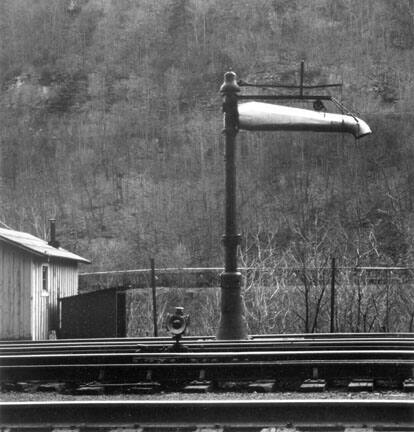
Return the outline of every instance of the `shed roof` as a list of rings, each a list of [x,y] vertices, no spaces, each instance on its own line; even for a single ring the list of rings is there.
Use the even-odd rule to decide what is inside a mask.
[[[4,241],[33,253],[43,256],[70,260],[90,264],[90,261],[80,256],[70,252],[60,247],[56,248],[50,245],[46,241],[27,233],[16,231],[10,229],[0,228],[0,241]]]

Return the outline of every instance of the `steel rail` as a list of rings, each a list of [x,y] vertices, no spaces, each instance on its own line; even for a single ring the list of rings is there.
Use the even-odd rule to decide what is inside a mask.
[[[354,358],[373,358],[378,360],[382,358],[391,358],[396,359],[406,358],[414,360],[414,348],[412,349],[376,350],[310,350],[298,351],[294,350],[246,351],[234,351],[224,352],[220,351],[198,352],[165,352],[149,353],[145,352],[125,353],[118,352],[108,353],[104,352],[92,353],[79,353],[71,354],[65,353],[43,354],[24,354],[19,356],[11,355],[0,355],[0,367],[10,364],[25,364],[25,362],[40,364],[47,364],[53,361],[60,363],[72,364],[86,359],[94,363],[103,364],[114,359],[119,359],[125,362],[130,359],[139,359],[160,362],[166,361],[183,362],[193,361],[195,359],[201,359],[205,362],[210,361],[218,361],[229,358],[242,358],[248,361],[253,361],[259,359],[272,359],[297,357],[312,358],[321,358],[328,359],[334,357],[346,358],[350,360]]]
[[[375,345],[375,341],[384,344],[384,348],[393,348],[389,343],[401,345],[406,344],[414,346],[414,333],[394,334],[386,334],[382,333],[372,334],[363,333],[359,334],[342,333],[338,334],[296,335],[292,334],[280,335],[260,335],[253,337],[246,341],[235,340],[221,341],[216,340],[212,337],[183,337],[182,343],[195,349],[211,350],[214,346],[222,350],[236,349],[241,346],[251,350],[255,346],[261,350],[268,342],[269,346],[276,345],[282,346],[283,342],[298,346],[307,343],[313,345],[317,344],[338,342],[341,346],[354,343],[361,345],[361,341],[368,342],[366,347]],[[0,342],[0,354],[11,353],[17,355],[27,352],[44,352],[61,350],[69,352],[94,351],[109,351],[107,352],[134,350],[140,345],[139,349],[146,349],[145,347],[162,350],[166,346],[171,346],[172,340],[166,337],[124,338],[90,339],[49,340],[37,341],[6,341]]]
[[[72,364],[68,363],[64,364],[59,363],[41,364],[13,365],[1,366],[0,371],[23,370],[29,370],[34,371],[42,369],[46,371],[71,369],[80,373],[81,369],[95,369],[128,368],[135,369],[142,368],[146,370],[153,369],[163,369],[167,368],[174,369],[183,369],[230,368],[242,367],[246,368],[265,367],[288,366],[293,367],[301,365],[310,365],[323,367],[330,365],[345,365],[351,367],[358,365],[376,366],[380,367],[386,365],[401,366],[405,365],[410,366],[414,366],[414,359],[355,359],[351,360],[343,359],[285,359],[263,360],[243,361],[238,358],[233,361],[208,362],[196,361],[189,363],[148,363],[144,362],[116,363],[84,363]]]
[[[248,340],[265,339],[281,339],[290,338],[299,339],[340,338],[405,338],[407,337],[414,338],[414,332],[386,333],[359,333],[339,332],[337,333],[292,333],[270,334],[256,334],[250,335]],[[171,336],[165,336],[151,337],[146,337],[105,338],[78,338],[34,341],[28,340],[0,340],[0,347],[4,345],[20,345],[31,344],[35,345],[52,343],[55,344],[68,344],[76,342],[83,343],[95,342],[99,343],[104,342],[116,342],[163,341],[171,341]],[[217,341],[215,336],[204,335],[196,336],[188,336],[183,336],[183,341],[200,340],[204,340],[220,342],[224,342],[223,340]],[[229,341],[242,343],[243,341],[230,339]]]
[[[363,344],[380,346],[385,345],[414,345],[414,337],[360,337],[356,338],[352,337],[330,338],[321,337],[317,338],[264,338],[255,340],[235,341],[225,341],[194,339],[184,339],[182,343],[189,347],[208,349],[216,348],[227,349],[233,347],[250,348],[255,347],[293,345],[299,346],[303,345],[314,345],[323,346],[323,344],[331,346],[337,345],[353,344],[359,346]],[[154,340],[127,340],[119,339],[110,341],[92,340],[65,342],[48,341],[39,343],[24,343],[0,345],[0,353],[15,352],[15,354],[26,351],[58,350],[105,349],[114,349],[118,348],[133,349],[138,346],[147,347],[162,347],[170,345],[174,342],[170,339]]]
[[[239,345],[267,343],[303,342],[316,342],[355,341],[356,344],[360,341],[396,341],[400,342],[409,341],[414,341],[414,335],[407,337],[351,337],[327,337],[309,338],[295,337],[273,338],[268,338],[241,340],[217,340],[195,339],[182,339],[183,343],[190,344],[199,344],[201,343],[213,345]],[[172,338],[161,338],[156,340],[126,339],[102,340],[88,340],[90,339],[68,341],[64,340],[60,341],[40,341],[36,343],[31,342],[27,343],[16,343],[0,344],[0,349],[9,349],[15,347],[45,347],[54,346],[58,347],[73,346],[116,345],[120,346],[125,345],[148,344],[163,344],[172,342]]]
[[[95,364],[32,366],[11,366],[0,371],[0,375],[7,377],[4,383],[31,383],[52,382],[64,383],[67,389],[75,388],[82,384],[88,386],[91,382],[105,391],[107,384],[127,385],[130,389],[137,385],[159,386],[168,387],[172,385],[178,389],[194,381],[206,381],[219,384],[227,382],[240,383],[251,383],[258,380],[283,381],[302,381],[313,378],[315,369],[318,369],[318,379],[322,379],[335,386],[338,380],[344,380],[348,383],[354,379],[368,379],[383,387],[386,381],[394,382],[401,388],[405,380],[412,377],[413,363],[404,360],[397,362],[393,360],[384,360],[380,362],[372,360],[347,362],[346,360],[325,361],[307,360],[292,360],[290,361],[256,362],[243,363],[239,362],[221,362],[216,364],[199,362],[191,364],[109,364],[101,365]]]
[[[48,355],[0,356],[0,380],[4,382],[16,382],[24,380],[56,380],[81,382],[102,381],[103,376],[107,381],[129,382],[146,381],[149,370],[153,376],[149,379],[160,382],[198,380],[203,370],[207,380],[225,381],[230,379],[241,380],[273,379],[281,376],[300,377],[313,377],[313,367],[319,368],[319,375],[326,378],[345,377],[395,378],[401,381],[412,377],[414,362],[414,350],[362,351],[329,351],[234,352],[230,353],[138,353],[132,354],[110,353],[69,355],[65,354]]]
[[[194,342],[186,343],[185,346],[192,352],[208,352],[221,350],[221,352],[236,351],[241,351],[292,350],[298,351],[308,349],[319,349],[344,350],[351,349],[360,350],[364,349],[381,350],[397,349],[414,347],[414,339],[380,339],[368,340],[364,339],[352,340],[347,339],[339,340],[327,340],[271,341],[267,340],[241,343],[216,343]],[[51,354],[66,353],[70,354],[85,353],[97,353],[102,352],[109,353],[160,352],[165,351],[172,346],[172,340],[167,343],[156,343],[136,344],[132,343],[124,344],[111,343],[95,344],[53,345],[7,347],[0,348],[0,355],[10,355],[19,356],[27,354]]]
[[[318,360],[322,361],[333,360],[344,360],[351,362],[358,360],[368,361],[373,360],[377,362],[385,360],[392,360],[397,363],[403,360],[414,363],[414,350],[398,349],[394,350],[317,350],[295,351],[291,350],[271,351],[244,351],[222,352],[170,352],[148,353],[144,352],[128,353],[85,353],[69,354],[65,353],[49,354],[27,354],[18,356],[10,355],[0,355],[0,372],[6,368],[31,365],[39,367],[43,365],[75,365],[86,364],[90,365],[121,364],[179,364],[190,365],[196,363],[211,364],[240,362],[244,363],[255,362],[267,362],[301,360]]]
[[[333,425],[347,427],[397,427],[401,430],[408,430],[414,427],[414,400],[317,400],[260,400],[186,401],[180,400],[158,401],[132,401],[128,400],[116,401],[0,402],[0,424],[3,429],[50,427],[88,427],[132,427],[136,429],[140,427],[212,427],[213,425],[231,427],[239,427],[241,431],[245,427],[298,427],[311,426],[328,427]]]
[[[73,356],[83,354],[89,355],[100,354],[134,355],[142,353],[155,355],[160,354],[173,350],[173,345],[156,347],[146,346],[123,348],[102,347],[98,349],[94,348],[90,348],[59,350],[31,350],[23,352],[10,351],[1,353],[1,356],[12,356],[17,359],[22,357],[42,355],[47,356],[53,356],[59,354]],[[412,349],[413,344],[395,345],[372,346],[368,344],[359,346],[351,345],[325,345],[314,347],[308,345],[302,346],[281,346],[277,347],[278,351],[282,350],[299,352],[319,349],[345,352],[351,350],[358,351],[367,350],[380,352],[384,351],[397,351],[403,349]],[[189,353],[213,353],[217,352],[217,348],[201,347],[187,347]],[[224,354],[229,353],[245,353],[249,346],[237,351],[237,347],[219,347],[220,353]],[[256,352],[261,352],[265,353],[277,348],[266,346],[262,347],[258,346],[249,347]]]

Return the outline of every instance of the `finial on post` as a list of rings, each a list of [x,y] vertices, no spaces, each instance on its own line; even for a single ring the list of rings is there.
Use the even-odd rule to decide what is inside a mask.
[[[224,74],[224,81],[220,88],[220,93],[224,94],[229,93],[235,93],[240,92],[240,88],[238,84],[237,83],[237,77],[236,73],[230,70]]]
[[[224,127],[224,132],[227,134],[236,135],[239,128],[239,121],[238,108],[237,93],[240,92],[240,88],[237,82],[237,77],[236,73],[232,71],[229,71],[224,74],[224,81],[220,88],[220,92],[223,96]]]

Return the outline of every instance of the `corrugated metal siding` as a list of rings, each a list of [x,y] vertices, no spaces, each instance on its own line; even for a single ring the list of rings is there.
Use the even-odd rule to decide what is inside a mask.
[[[31,271],[32,261],[29,255],[15,247],[6,244],[0,243],[0,339],[12,339],[19,338],[23,339],[31,337],[30,303],[31,289]]]

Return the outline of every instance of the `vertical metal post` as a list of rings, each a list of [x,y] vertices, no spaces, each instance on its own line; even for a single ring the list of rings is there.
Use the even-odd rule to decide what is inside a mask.
[[[332,259],[331,266],[331,287],[330,308],[330,332],[333,333],[335,332],[335,284],[336,264],[334,256]]]
[[[389,332],[389,310],[390,298],[389,299],[390,292],[389,294],[390,286],[390,279],[391,281],[390,272],[388,271],[386,271],[386,310],[384,332]]]
[[[224,76],[224,82],[219,90],[223,96],[224,127],[225,143],[225,233],[223,237],[223,241],[225,252],[225,266],[224,271],[221,275],[221,315],[217,339],[247,339],[247,328],[244,317],[243,305],[241,295],[241,275],[237,267],[237,250],[241,237],[237,232],[236,213],[236,174],[235,151],[235,141],[238,130],[238,119],[237,94],[240,90],[236,80],[236,74],[230,70]]]
[[[307,276],[306,268],[304,268],[304,279],[305,297],[305,333],[308,333],[309,331],[309,287],[308,283]]]
[[[158,336],[157,319],[157,313],[156,294],[156,290],[155,269],[155,263],[154,258],[150,258],[151,270],[151,279],[152,295],[153,315],[153,324],[154,336],[156,337]]]
[[[304,60],[301,61],[300,79],[300,96],[303,96],[303,92],[304,74]]]

